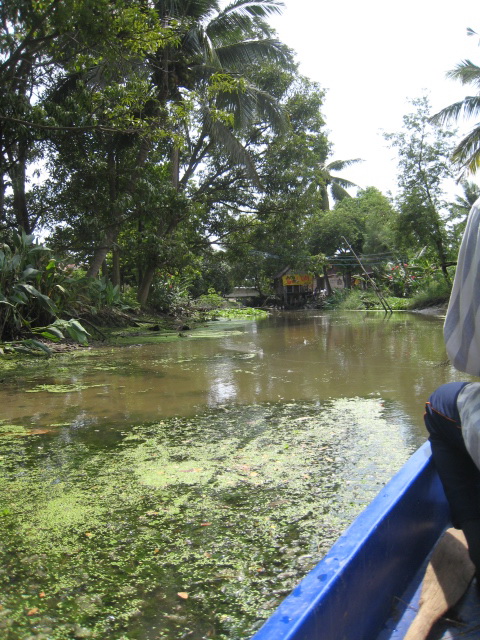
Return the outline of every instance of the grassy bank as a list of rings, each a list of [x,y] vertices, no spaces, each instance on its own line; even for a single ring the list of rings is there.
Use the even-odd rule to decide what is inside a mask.
[[[383,294],[386,302],[392,310],[397,311],[403,310],[408,311],[419,310],[432,307],[447,305],[450,295],[450,287],[444,282],[435,282],[418,291],[410,297],[397,297]],[[325,305],[326,308],[349,310],[383,310],[382,305],[377,295],[372,291],[365,291],[357,289],[350,290],[338,290],[326,300]]]

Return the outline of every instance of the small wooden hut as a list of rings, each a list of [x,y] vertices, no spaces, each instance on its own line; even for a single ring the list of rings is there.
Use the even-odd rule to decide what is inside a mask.
[[[292,271],[290,267],[286,267],[280,272],[274,276],[274,288],[277,298],[282,301],[283,305],[288,308],[303,306],[308,300],[313,298],[315,286],[314,277],[310,274]]]

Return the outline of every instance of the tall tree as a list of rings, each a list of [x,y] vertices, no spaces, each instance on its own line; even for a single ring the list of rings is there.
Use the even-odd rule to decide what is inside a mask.
[[[303,231],[306,221],[322,207],[322,177],[318,169],[319,163],[324,163],[330,150],[330,144],[324,129],[325,125],[322,113],[324,92],[316,83],[276,65],[265,65],[258,72],[269,92],[276,96],[289,116],[290,128],[278,133],[269,128],[267,123],[260,121],[250,128],[245,136],[246,146],[256,162],[263,190],[255,193],[246,189],[241,209],[231,210],[232,232],[222,241],[235,265],[236,284],[240,285],[243,281],[260,284],[288,265],[295,267],[305,265],[309,257],[308,248],[303,237]]]
[[[185,107],[187,100],[193,101],[198,114],[196,130],[190,128],[186,117],[177,129],[177,140],[173,135],[170,162],[171,166],[172,186],[177,190],[185,189],[190,178],[216,147],[220,146],[234,163],[242,165],[253,181],[257,180],[256,170],[249,154],[235,132],[243,129],[259,116],[277,126],[286,121],[276,100],[252,80],[251,70],[268,61],[291,63],[291,54],[275,37],[263,18],[280,9],[283,3],[269,0],[246,1],[237,0],[221,10],[215,0],[196,2],[158,2],[157,6],[162,24],[170,24],[174,19],[180,26],[180,47],[167,47],[152,60],[153,78],[160,105],[172,104],[176,108]],[[151,250],[144,272],[138,295],[139,301],[144,304],[159,261],[159,253]],[[183,153],[178,138],[181,129],[186,130],[188,139],[195,138],[187,153]],[[165,232],[165,224],[159,222],[159,235]],[[184,173],[179,174],[183,163]]]
[[[21,0],[5,0],[0,6],[0,203],[0,218],[5,226],[15,226],[30,233],[38,222],[38,214],[29,208],[27,185],[28,167],[47,153],[43,143],[52,132],[69,131],[71,135],[79,131],[94,130],[103,127],[111,130],[118,125],[117,113],[123,103],[118,92],[102,105],[98,99],[88,112],[84,110],[81,119],[72,122],[58,106],[48,108],[52,88],[70,83],[88,75],[94,84],[103,87],[103,99],[112,93],[112,80],[117,88],[125,88],[125,76],[100,74],[93,80],[93,69],[105,69],[115,59],[117,68],[129,66],[142,55],[157,48],[163,40],[164,30],[157,26],[156,15],[142,0],[133,0],[127,5],[122,1],[87,0],[81,3],[71,0],[47,0],[43,2],[25,2]],[[13,194],[9,208],[3,196],[8,185]],[[108,121],[98,121],[102,111]],[[122,117],[121,129],[128,122]],[[102,92],[96,91],[97,98]]]
[[[436,258],[446,281],[450,281],[447,266],[449,258],[445,219],[448,214],[448,203],[444,189],[446,179],[453,177],[450,162],[453,132],[432,125],[429,100],[424,97],[411,101],[415,110],[403,117],[404,125],[403,131],[385,135],[391,147],[397,150],[398,158],[398,182],[399,194],[396,202],[399,213],[398,242],[406,248],[428,248]]]

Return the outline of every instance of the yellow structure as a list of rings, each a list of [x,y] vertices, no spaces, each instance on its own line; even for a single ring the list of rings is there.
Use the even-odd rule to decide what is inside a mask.
[[[289,274],[282,276],[282,284],[285,286],[308,286],[313,284],[313,276],[306,274]]]

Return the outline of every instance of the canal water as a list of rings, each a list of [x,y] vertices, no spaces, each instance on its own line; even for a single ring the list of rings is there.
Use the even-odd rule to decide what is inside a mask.
[[[121,347],[85,350],[18,368],[14,375],[5,375],[0,387],[0,637],[8,639],[64,640],[83,638],[122,640],[175,640],[179,638],[237,640],[249,637],[300,578],[315,565],[345,528],[426,437],[422,420],[424,401],[437,385],[463,377],[446,362],[441,318],[408,313],[334,312],[279,313],[250,322],[218,322],[171,343],[160,336],[143,345],[133,336]]]

